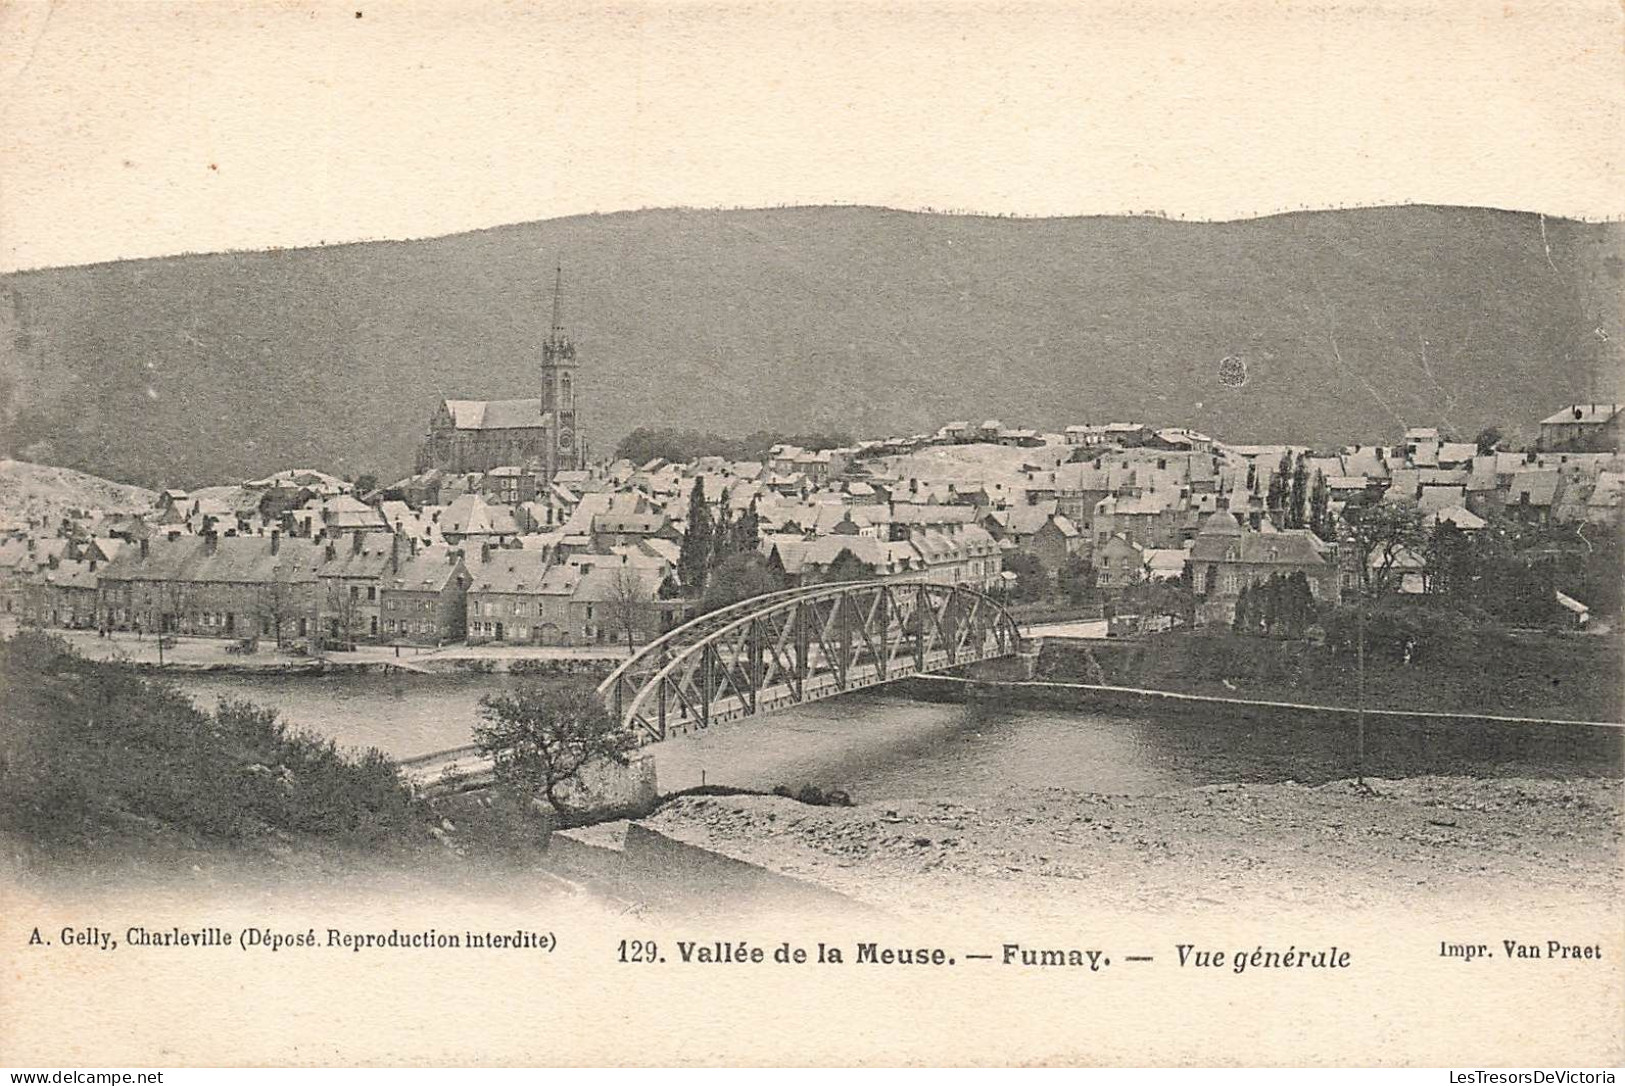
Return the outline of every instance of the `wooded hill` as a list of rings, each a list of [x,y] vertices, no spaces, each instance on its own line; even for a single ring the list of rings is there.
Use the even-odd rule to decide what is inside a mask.
[[[564,317],[581,353],[582,426],[594,453],[607,453],[637,425],[719,432],[841,430],[860,437],[924,431],[956,417],[1044,427],[1119,418],[1192,426],[1230,441],[1330,442],[1396,439],[1404,425],[1438,425],[1468,438],[1489,422],[1517,438],[1562,403],[1617,395],[1625,230],[1483,209],[1408,207],[1302,213],[1225,224],[1114,217],[1027,220],[925,214],[851,207],[734,211],[657,210],[551,220],[426,240],[162,258],[0,276],[0,451],[134,483],[181,485],[237,480],[292,466],[387,476],[405,473],[438,399],[534,396],[537,348],[548,327],[553,266],[564,265]],[[1245,385],[1220,381],[1221,359],[1245,360]]]

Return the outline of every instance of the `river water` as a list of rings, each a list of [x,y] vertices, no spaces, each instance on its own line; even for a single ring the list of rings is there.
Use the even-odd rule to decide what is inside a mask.
[[[991,702],[952,704],[915,701],[874,692],[855,694],[653,745],[660,788],[669,792],[706,783],[759,789],[810,784],[846,790],[859,803],[906,797],[970,798],[1014,788],[1059,788],[1102,793],[1141,794],[1214,783],[1296,781],[1315,784],[1352,775],[1357,747],[1354,728],[1320,721],[1266,723],[1202,715],[1162,717],[1051,708],[1022,708]],[[206,708],[222,696],[239,696],[277,708],[290,725],[332,736],[344,747],[376,747],[400,759],[468,744],[480,697],[512,681],[502,676],[421,676],[349,674],[318,676],[188,676],[176,682]],[[1618,775],[1618,732],[1373,723],[1367,734],[1367,773],[1378,778],[1440,773],[1498,776]]]

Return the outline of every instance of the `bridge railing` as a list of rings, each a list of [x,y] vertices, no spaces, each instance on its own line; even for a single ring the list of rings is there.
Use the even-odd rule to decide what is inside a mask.
[[[626,677],[641,668],[647,668],[651,660],[659,658],[662,651],[669,651],[672,646],[686,642],[709,627],[725,625],[734,618],[782,599],[792,598],[818,588],[836,588],[875,583],[862,581],[846,581],[823,585],[784,589],[743,600],[695,617],[652,640],[619,665],[596,687],[600,698],[607,698]]]
[[[667,737],[667,694],[674,694],[684,726],[757,713],[766,673],[777,671],[794,689],[794,701],[806,701],[911,674],[1019,651],[1020,629],[999,603],[970,586],[913,580],[843,582],[769,594],[727,610],[734,616],[711,629],[692,625],[687,636],[667,640],[658,669],[645,678],[630,667],[600,690],[612,712],[653,742]],[[797,646],[788,646],[789,627],[780,625],[770,661],[761,643],[731,643],[742,634],[758,639],[774,619],[804,623],[809,612],[827,622],[812,644],[805,629],[797,627]],[[844,608],[860,600],[868,603],[869,613],[854,632]],[[828,622],[841,619],[839,645],[827,644]],[[914,659],[899,662],[898,653],[910,635],[915,641]],[[794,647],[795,664],[787,666],[776,651]],[[951,607],[968,603],[963,626]],[[784,699],[768,690],[771,708],[783,707]],[[650,698],[658,698],[653,720],[645,709]],[[730,648],[734,659],[723,661],[716,647]],[[829,616],[817,616],[817,604],[830,603]],[[990,636],[996,644],[992,653],[982,647]],[[750,657],[748,668],[738,659],[743,649]],[[936,601],[937,610],[925,609],[927,596]],[[696,722],[690,693],[700,704]],[[731,709],[721,706],[729,697],[739,703]],[[874,675],[854,673],[872,664]],[[969,640],[974,634],[981,642],[973,649]]]

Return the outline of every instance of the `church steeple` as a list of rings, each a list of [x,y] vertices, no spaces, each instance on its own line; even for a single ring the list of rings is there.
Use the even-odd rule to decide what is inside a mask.
[[[559,470],[574,470],[581,467],[582,454],[577,424],[575,381],[576,354],[574,344],[564,330],[562,312],[562,265],[557,265],[555,273],[551,326],[542,348],[541,379],[541,412],[549,420],[550,430],[547,443],[546,470],[549,481]]]
[[[553,297],[552,320],[549,334],[544,344],[544,363],[550,363],[556,360],[574,360],[574,346],[564,330],[562,318],[562,265],[556,265],[555,285]]]

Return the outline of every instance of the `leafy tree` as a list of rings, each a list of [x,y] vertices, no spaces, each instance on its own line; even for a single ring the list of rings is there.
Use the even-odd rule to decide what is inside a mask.
[[[481,698],[473,739],[482,752],[492,757],[498,784],[526,799],[541,795],[558,814],[572,813],[562,789],[570,782],[579,782],[582,770],[595,763],[628,764],[637,744],[634,734],[609,712],[590,684],[578,682],[563,686],[529,683]]]
[[[1080,555],[1071,555],[1057,572],[1057,588],[1074,605],[1082,604],[1092,597],[1096,588],[1097,576],[1093,564],[1086,558]]]
[[[1504,439],[1502,432],[1498,427],[1491,425],[1481,430],[1475,438],[1475,442],[1478,454],[1485,456],[1491,455],[1499,449]]]
[[[760,545],[760,521],[756,501],[753,497],[746,510],[734,524],[733,529],[734,538],[733,553],[738,554],[754,554]]]
[[[1308,527],[1321,539],[1328,542],[1333,541],[1333,530],[1330,503],[1329,485],[1323,473],[1317,469],[1311,493]]]
[[[1016,575],[1014,594],[1016,599],[1029,602],[1040,600],[1048,593],[1049,575],[1041,560],[1030,553],[1015,551],[1006,556],[1003,569]]]
[[[843,549],[830,564],[825,573],[824,580],[830,583],[871,580],[876,576],[872,568],[861,560],[849,550]]]
[[[354,481],[354,490],[356,498],[363,498],[379,488],[379,481],[376,475],[371,473],[361,473]]]
[[[1232,627],[1236,633],[1289,638],[1302,638],[1316,619],[1316,604],[1306,576],[1299,571],[1289,575],[1273,574],[1267,580],[1245,587],[1238,598],[1236,612]]]
[[[1232,622],[1232,630],[1238,634],[1256,634],[1256,623],[1254,617],[1255,609],[1253,591],[1251,585],[1244,585],[1238,595]]]
[[[1308,491],[1307,459],[1304,454],[1299,454],[1293,468],[1289,486],[1286,515],[1286,528],[1301,528],[1305,526]]]
[[[786,587],[768,566],[766,561],[758,552],[738,552],[728,557],[711,573],[703,599],[702,610],[709,612],[755,596],[777,591]]]
[[[1292,470],[1292,463],[1290,451],[1285,451],[1270,478],[1266,500],[1266,509],[1273,514],[1280,514],[1286,502],[1287,492]]]
[[[1385,592],[1398,587],[1398,563],[1405,553],[1421,553],[1427,541],[1419,509],[1413,503],[1381,501],[1365,507],[1351,507],[1345,510],[1344,519],[1348,526],[1348,541],[1352,554],[1359,564],[1359,585],[1366,594]]]
[[[731,511],[725,496],[720,504],[717,520],[712,529],[712,547],[707,567],[707,577],[724,561],[733,554],[736,541],[735,534],[735,526],[731,518]]]
[[[692,594],[703,593],[712,553],[712,524],[702,479],[696,478],[690,496],[687,524],[677,566],[683,583]]]

